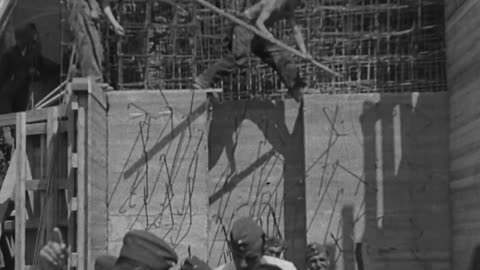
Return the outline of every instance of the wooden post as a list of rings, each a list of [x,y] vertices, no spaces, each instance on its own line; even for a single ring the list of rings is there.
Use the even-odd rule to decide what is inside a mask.
[[[86,219],[86,208],[87,204],[86,197],[86,184],[85,157],[86,131],[85,127],[86,115],[85,107],[78,107],[77,130],[77,162],[78,166],[77,173],[77,255],[78,253],[77,269],[85,270],[87,252],[86,251],[86,237],[88,233]]]
[[[77,120],[78,103],[75,96],[72,96],[67,110],[68,122],[67,132],[68,142],[68,182],[67,196],[68,208],[68,243],[70,252],[69,257],[68,269],[77,268],[78,258],[76,239],[77,235],[76,233],[77,227],[77,212],[78,206],[76,193],[74,193],[77,180],[77,169],[78,165],[77,158],[76,132],[77,132],[76,126]]]
[[[47,156],[47,181],[51,181],[51,189],[53,192],[47,199],[47,216],[46,223],[47,233],[46,231],[47,240],[52,239],[53,228],[57,225],[57,217],[58,213],[57,209],[58,203],[58,181],[56,172],[58,168],[55,168],[57,161],[54,159],[58,158],[57,153],[58,149],[57,148],[58,143],[55,140],[59,140],[58,136],[58,109],[55,107],[50,108],[47,114],[47,131],[46,142],[48,151]],[[48,195],[48,189],[47,192]]]
[[[16,132],[16,153],[17,157],[16,162],[17,169],[16,174],[17,178],[15,188],[16,193],[15,200],[15,270],[24,270],[25,262],[25,231],[26,215],[25,211],[26,201],[26,192],[25,188],[26,174],[25,170],[26,160],[26,112],[17,113]]]

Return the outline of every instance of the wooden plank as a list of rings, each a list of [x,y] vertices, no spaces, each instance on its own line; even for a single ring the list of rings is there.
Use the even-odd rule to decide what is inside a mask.
[[[58,197],[57,178],[55,167],[58,166],[57,155],[57,151],[59,151],[59,146],[57,140],[60,140],[57,135],[58,127],[58,112],[57,108],[52,108],[48,111],[47,122],[47,135],[46,140],[48,147],[47,149],[48,153],[46,164],[47,166],[47,181],[51,181],[51,188],[52,194],[48,194],[49,191],[47,189],[47,210],[45,223],[46,233],[47,239],[53,239],[53,228],[55,227],[57,216]]]
[[[87,142],[86,146],[88,167],[87,168],[88,175],[87,192],[88,204],[89,208],[87,212],[88,216],[87,225],[88,223],[87,258],[87,269],[92,268],[95,260],[99,253],[95,250],[103,249],[102,254],[106,254],[107,240],[107,219],[108,213],[106,205],[107,197],[107,118],[106,103],[102,104],[94,95],[88,95],[88,127]]]
[[[34,217],[36,218],[32,218],[26,219],[25,224],[25,229],[38,229],[40,225],[40,218],[38,217]],[[3,228],[5,232],[14,232],[15,230],[15,221],[13,220],[8,220],[4,222],[3,221],[2,228]],[[58,220],[57,226],[65,227],[68,226],[68,221],[66,218],[62,218]]]
[[[218,93],[223,93],[223,89],[221,88],[210,88],[206,89],[173,89],[175,90],[170,89],[166,90],[154,89],[132,89],[119,91],[114,93],[116,95],[140,95],[145,92],[161,92],[165,94],[165,95],[169,95],[174,94],[183,95],[194,92],[196,94]]]
[[[48,170],[46,167],[47,154],[47,150],[46,131],[45,134],[40,135],[40,152],[41,150],[40,157],[40,179],[46,179],[46,177]],[[39,214],[40,215],[42,211],[43,207],[44,200],[42,199],[42,195],[45,193],[41,191],[38,192],[34,192],[34,198],[33,196],[34,203],[33,208],[34,206],[34,212]]]
[[[33,135],[46,134],[47,128],[47,127],[46,123],[35,123],[27,125],[27,135]]]
[[[72,95],[71,102],[68,107],[67,114],[68,119],[67,126],[67,139],[68,143],[67,154],[67,191],[66,193],[67,201],[68,228],[67,239],[69,253],[68,269],[72,269],[72,267],[76,266],[76,260],[74,265],[72,265],[73,259],[73,254],[76,254],[77,248],[73,244],[75,243],[76,235],[76,222],[75,218],[76,214],[76,207],[74,211],[72,208],[72,202],[75,198],[74,189],[74,184],[76,181],[76,169],[73,168],[72,163],[73,156],[76,149],[76,135],[75,137],[76,129],[76,120],[77,105],[74,109],[74,104],[77,104],[77,97]]]
[[[77,242],[78,264],[77,269],[84,270],[86,262],[86,248],[87,246],[85,242],[88,234],[86,219],[86,208],[87,204],[86,197],[86,183],[87,179],[85,162],[86,158],[85,145],[86,147],[86,119],[87,119],[85,107],[79,105],[78,111],[78,115],[76,123],[77,129],[77,153],[78,157],[77,180],[77,197],[78,201],[77,220]]]
[[[29,191],[45,191],[47,187],[47,183],[45,179],[40,180],[38,179],[34,179],[32,180],[27,180],[26,183],[26,190]],[[57,189],[62,190],[62,189],[66,189],[68,188],[68,184],[67,179],[59,179],[59,183],[58,184]]]
[[[17,113],[16,136],[16,142],[17,146],[16,150],[17,156],[17,178],[15,186],[15,237],[15,270],[23,270],[25,263],[25,225],[26,221],[25,210],[26,198],[25,182],[26,174],[25,170],[26,160],[26,120],[27,116],[25,112]]]
[[[48,111],[52,108],[55,108],[53,107],[48,107],[50,108],[45,108],[26,112],[26,123],[30,124],[31,123],[46,121],[48,115]],[[6,114],[0,115],[0,126],[14,126],[16,123],[16,113],[8,113],[10,114]],[[64,107],[65,106],[62,105],[58,106],[54,106],[61,112]]]

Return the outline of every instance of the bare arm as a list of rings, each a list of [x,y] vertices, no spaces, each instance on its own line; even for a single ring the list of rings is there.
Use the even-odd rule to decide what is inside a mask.
[[[119,35],[123,36],[125,33],[124,29],[123,28],[117,20],[113,14],[113,13],[109,4],[104,4],[103,10],[109,21],[114,28],[115,32]]]
[[[275,1],[262,1],[261,10],[259,15],[256,20],[256,26],[269,37],[273,37],[273,36],[268,30],[265,25],[265,23],[270,17],[274,9],[274,5]]]

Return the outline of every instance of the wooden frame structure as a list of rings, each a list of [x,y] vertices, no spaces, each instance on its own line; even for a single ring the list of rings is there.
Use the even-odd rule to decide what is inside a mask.
[[[53,107],[14,114],[0,115],[0,127],[10,126],[15,128],[16,140],[15,158],[11,160],[10,167],[14,166],[15,172],[14,177],[6,177],[2,188],[10,188],[11,202],[0,205],[5,214],[2,226],[4,234],[15,236],[15,262],[15,270],[30,269],[38,263],[38,254],[41,248],[52,236],[53,227],[58,226],[66,237],[70,253],[68,269],[93,269],[94,257],[106,253],[107,241],[106,175],[107,131],[106,123],[107,109],[106,97],[99,85],[87,78],[75,78],[68,85],[69,102]],[[12,210],[12,201],[15,207],[15,220],[4,220]]]

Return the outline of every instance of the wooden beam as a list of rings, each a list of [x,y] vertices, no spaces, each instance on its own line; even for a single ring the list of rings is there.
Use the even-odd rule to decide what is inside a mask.
[[[85,242],[87,233],[86,212],[87,201],[86,200],[86,167],[85,169],[86,149],[86,108],[81,106],[78,109],[76,125],[77,127],[77,142],[76,140],[78,160],[77,177],[77,198],[78,202],[77,217],[77,250],[79,261],[78,259],[77,269],[85,270],[87,252],[86,251],[86,244]]]
[[[207,94],[208,93],[223,93],[223,89],[221,88],[210,88],[206,89],[168,89],[164,90],[156,89],[132,89],[117,91],[116,90],[115,95],[127,95],[138,94],[144,92],[161,92],[168,95],[175,94],[184,95],[184,94],[193,92],[196,94],[203,93]]]
[[[58,213],[57,209],[58,199],[57,176],[58,169],[56,168],[57,164],[56,158],[58,158],[57,152],[59,147],[57,140],[59,140],[57,130],[58,132],[58,109],[54,107],[49,109],[47,119],[47,134],[46,138],[47,148],[47,156],[46,169],[47,167],[46,183],[50,182],[50,190],[47,190],[47,205],[46,208],[47,209],[45,225],[46,231],[46,239],[53,239],[53,229],[55,226]],[[48,194],[50,192],[52,194]]]
[[[24,112],[26,113],[26,123],[30,124],[31,123],[46,121],[48,112],[51,107],[47,108]],[[6,114],[0,115],[0,127],[3,126],[14,126],[16,123],[16,113],[8,113],[10,114]],[[60,105],[58,106],[54,106],[57,107],[59,112],[65,111],[64,110],[64,105]]]
[[[27,180],[26,183],[26,190],[29,191],[45,191],[47,188],[47,183],[45,179],[40,180],[38,179],[34,179],[32,180]],[[59,179],[57,189],[60,190],[66,189],[68,188],[67,179]]]
[[[17,168],[15,190],[16,190],[15,201],[15,270],[23,270],[25,263],[25,229],[26,217],[25,213],[26,201],[26,192],[25,188],[26,174],[26,122],[27,116],[25,112],[17,113],[16,136],[16,140]]]
[[[76,200],[74,192],[74,187],[76,183],[77,175],[76,169],[73,165],[73,158],[76,154],[76,138],[77,108],[78,110],[77,96],[72,95],[68,106],[67,115],[68,119],[67,126],[67,138],[68,142],[67,155],[67,175],[68,179],[67,183],[68,187],[66,193],[67,201],[68,229],[67,239],[69,254],[68,269],[77,268],[77,260],[73,260],[73,254],[76,254],[77,250],[77,246],[75,245],[76,233],[75,229],[77,224],[76,219],[76,208],[74,211],[72,208],[73,201]]]
[[[39,216],[34,218],[30,218],[26,220],[25,224],[25,228],[26,230],[30,229],[34,229],[38,230],[38,229],[40,225],[40,220]],[[3,223],[2,227],[5,232],[14,232],[15,230],[15,221],[13,220],[8,220],[4,222]],[[64,227],[68,225],[67,219],[63,218],[59,219],[56,225],[59,226]]]

